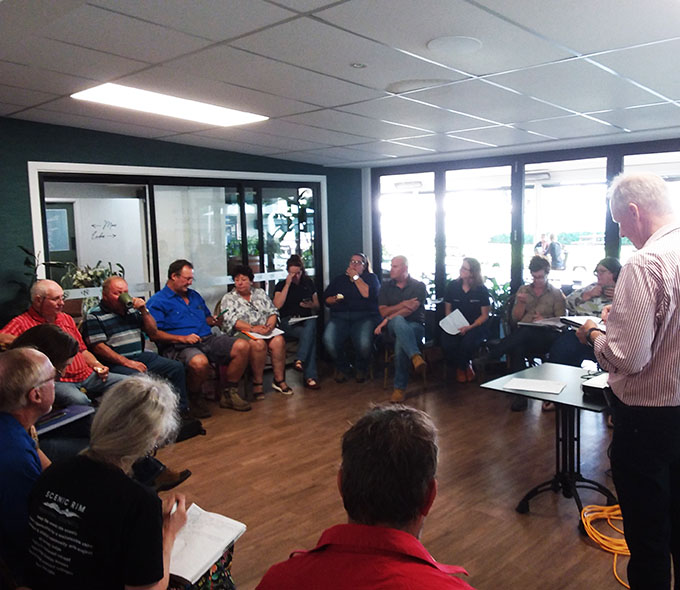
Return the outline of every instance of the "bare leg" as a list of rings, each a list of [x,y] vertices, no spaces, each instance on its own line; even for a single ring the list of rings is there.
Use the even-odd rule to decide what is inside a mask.
[[[267,346],[264,340],[253,340],[248,342],[250,353],[250,364],[253,375],[253,382],[262,384],[263,380],[263,375],[267,351]]]
[[[186,366],[187,372],[187,384],[188,392],[194,396],[200,394],[202,385],[210,375],[211,369],[210,364],[206,356],[202,354],[194,355]]]
[[[230,355],[229,362],[225,367],[225,375],[228,382],[233,383],[238,383],[242,376],[248,364],[250,353],[250,346],[245,340],[238,338],[232,347]]]
[[[285,339],[280,335],[269,340],[268,345],[272,360],[272,364],[274,379],[278,382],[285,382]]]

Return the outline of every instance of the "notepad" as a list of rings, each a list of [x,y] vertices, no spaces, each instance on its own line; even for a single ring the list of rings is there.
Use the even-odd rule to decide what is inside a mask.
[[[455,309],[454,311],[442,319],[439,323],[440,327],[447,333],[453,335],[457,335],[462,327],[471,325],[470,324],[459,309]]]
[[[566,383],[562,382],[538,379],[531,379],[513,378],[503,385],[504,389],[511,389],[521,391],[526,391],[543,393],[558,394],[566,387]]]

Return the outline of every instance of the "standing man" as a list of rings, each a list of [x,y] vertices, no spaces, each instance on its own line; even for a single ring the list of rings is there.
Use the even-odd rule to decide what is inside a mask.
[[[12,340],[30,328],[43,323],[55,324],[78,341],[79,350],[72,362],[62,371],[55,384],[56,402],[57,406],[76,405],[90,405],[90,397],[97,397],[104,393],[107,389],[126,377],[122,375],[109,374],[109,368],[98,361],[96,357],[88,351],[72,317],[61,311],[64,306],[64,292],[59,284],[51,280],[43,279],[35,282],[31,289],[31,306],[28,311],[12,319],[0,332],[8,335]],[[11,343],[8,337],[7,343]]]
[[[28,554],[28,501],[30,492],[42,471],[50,465],[50,461],[37,446],[34,425],[41,416],[50,411],[55,397],[54,377],[55,370],[48,358],[42,352],[28,348],[20,348],[0,354],[0,450],[0,535],[0,556],[18,585],[22,583],[24,563]]]
[[[671,557],[673,561],[676,590],[680,587],[680,226],[673,212],[665,182],[654,174],[638,174],[619,175],[613,182],[609,192],[612,217],[619,225],[621,237],[628,237],[638,250],[622,268],[616,286],[612,305],[604,310],[602,316],[606,323],[606,335],[590,320],[577,331],[579,341],[592,345],[600,366],[609,373],[609,384],[613,392],[614,431],[611,452],[612,472],[623,516],[626,541],[631,553],[628,569],[630,589],[668,590],[671,583]]]
[[[390,279],[381,288],[378,299],[380,315],[384,318],[374,331],[377,336],[387,326],[388,333],[394,341],[395,365],[394,388],[391,401],[396,403],[404,401],[409,374],[409,364],[412,365],[417,374],[422,374],[426,365],[418,347],[425,334],[424,319],[424,302],[427,296],[425,284],[410,277],[408,270],[408,262],[405,256],[396,256],[391,260]]]
[[[220,396],[220,406],[238,411],[247,411],[251,409],[250,404],[238,395],[238,383],[248,363],[250,347],[245,340],[230,337],[225,334],[213,335],[210,328],[219,325],[222,321],[211,314],[200,294],[190,288],[194,277],[193,265],[187,260],[179,259],[170,264],[168,271],[168,279],[164,288],[149,299],[147,306],[158,327],[154,337],[159,347],[160,354],[168,358],[182,362],[186,366],[188,393],[192,407],[208,411],[200,390],[211,371],[210,362],[225,367],[226,379],[224,395]]]
[[[336,525],[324,531],[315,549],[294,552],[288,560],[270,567],[258,586],[258,590],[323,590],[447,589],[472,590],[468,583],[452,574],[468,574],[462,567],[441,564],[435,561],[419,540],[425,519],[430,511],[437,492],[436,474],[438,455],[435,427],[426,413],[406,406],[386,404],[372,408],[342,436],[342,461],[337,477],[337,484],[348,518],[347,524]]]
[[[129,296],[127,281],[120,277],[115,276],[107,278],[103,285],[100,304],[89,311],[86,317],[84,332],[85,341],[96,357],[107,363],[112,373],[131,375],[148,372],[168,380],[179,395],[179,410],[184,416],[188,411],[185,370],[181,362],[162,357],[154,352],[143,350],[144,332],[153,340],[156,336],[157,328],[154,318],[148,311],[144,299]],[[191,413],[196,418],[205,418],[211,414],[198,407],[191,407]]]

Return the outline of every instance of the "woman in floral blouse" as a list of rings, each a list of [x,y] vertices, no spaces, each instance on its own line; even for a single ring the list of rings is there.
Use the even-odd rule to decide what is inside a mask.
[[[250,267],[243,265],[236,266],[231,275],[234,281],[235,287],[221,299],[221,307],[223,319],[222,330],[231,335],[247,339],[250,345],[250,363],[253,376],[253,393],[257,399],[264,399],[263,376],[267,352],[271,355],[273,372],[273,388],[285,395],[292,395],[293,391],[285,381],[285,341],[282,335],[271,336],[278,322],[278,310],[263,290],[252,286],[254,276]]]

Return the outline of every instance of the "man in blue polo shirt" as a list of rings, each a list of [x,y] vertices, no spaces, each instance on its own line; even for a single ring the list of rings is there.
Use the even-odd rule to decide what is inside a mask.
[[[250,411],[250,404],[238,395],[238,383],[248,363],[250,347],[246,341],[221,334],[212,334],[211,327],[221,324],[221,320],[211,314],[200,294],[189,288],[193,282],[193,265],[187,260],[181,259],[169,264],[167,286],[150,298],[146,306],[156,322],[158,328],[153,339],[158,345],[160,354],[183,363],[187,371],[187,385],[191,404],[202,403],[201,386],[211,373],[210,362],[225,367],[226,384],[220,399],[220,407],[243,411]]]
[[[84,338],[90,350],[100,361],[109,366],[111,372],[128,375],[148,372],[167,379],[179,394],[179,409],[183,414],[188,411],[185,370],[181,362],[162,357],[151,351],[144,351],[142,330],[153,340],[157,331],[156,322],[146,308],[146,303],[143,299],[129,296],[127,282],[123,278],[115,276],[107,279],[103,284],[100,304],[88,312],[84,327]],[[191,407],[191,413],[195,418],[207,418],[211,414],[198,407]],[[129,306],[122,300],[127,299]]]

